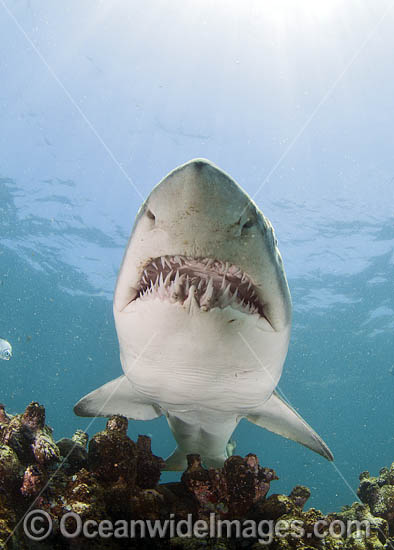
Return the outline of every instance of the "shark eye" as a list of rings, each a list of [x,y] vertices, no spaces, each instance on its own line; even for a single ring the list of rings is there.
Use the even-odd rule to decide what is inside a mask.
[[[150,209],[147,209],[146,214],[146,215],[150,220],[155,221],[155,219],[156,219],[154,214],[153,213]]]

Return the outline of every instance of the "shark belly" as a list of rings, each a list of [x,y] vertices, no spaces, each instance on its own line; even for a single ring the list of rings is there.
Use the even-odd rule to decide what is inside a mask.
[[[121,348],[121,363],[126,376],[133,386],[146,400],[157,403],[164,412],[178,406],[183,412],[188,406],[191,410],[201,407],[241,415],[263,403],[270,397],[280,377],[284,360],[283,341],[288,335],[279,336],[274,346],[271,334],[269,341],[264,333],[258,330],[254,316],[247,317],[230,308],[205,312],[199,308],[191,312],[180,306],[157,300],[136,307],[130,318],[129,333],[122,335],[122,328],[118,329]],[[245,347],[245,339],[251,342],[252,352]],[[146,346],[148,335],[151,339],[150,344]]]

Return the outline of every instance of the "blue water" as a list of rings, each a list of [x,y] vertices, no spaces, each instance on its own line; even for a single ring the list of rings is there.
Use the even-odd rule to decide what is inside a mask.
[[[313,492],[309,503],[327,512],[354,501],[359,472],[367,469],[374,473],[394,460],[393,292],[394,194],[393,135],[394,79],[388,53],[394,45],[393,14],[382,0],[362,6],[357,2],[276,2],[180,2],[68,2],[62,11],[52,1],[0,1],[0,336],[13,344],[14,358],[1,364],[0,400],[10,412],[20,412],[32,399],[44,404],[56,438],[70,435],[79,427],[93,434],[104,426],[105,421],[76,418],[71,407],[85,393],[121,374],[111,301],[118,268],[138,206],[154,184],[176,165],[197,156],[207,157],[232,175],[254,198],[275,227],[292,294],[294,311],[292,339],[280,386],[287,398],[326,441],[337,458],[333,465],[301,446],[242,421],[235,434],[238,454],[257,452],[263,465],[275,468],[281,480],[272,485],[272,492],[289,492],[295,484],[307,484]],[[151,433],[154,453],[165,457],[175,446],[164,419],[147,422],[130,422],[130,434]]]

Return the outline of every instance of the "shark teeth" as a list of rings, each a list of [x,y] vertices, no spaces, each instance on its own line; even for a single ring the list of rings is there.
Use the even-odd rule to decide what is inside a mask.
[[[195,308],[199,308],[204,311],[208,311],[214,307],[224,308],[230,306],[245,313],[264,315],[263,306],[258,297],[258,293],[250,277],[237,266],[226,261],[222,261],[210,258],[193,258],[176,255],[174,256],[165,256],[151,259],[145,267],[140,278],[138,299],[148,300],[154,297],[174,303],[180,303],[190,312]]]
[[[207,310],[211,309],[213,302],[214,290],[213,279],[212,276],[209,280],[208,284],[204,293],[201,297],[200,301],[200,305],[203,310]]]
[[[183,304],[189,313],[191,313],[194,308],[199,308],[199,304],[197,300],[197,290],[195,286],[196,285],[191,285],[186,299]]]

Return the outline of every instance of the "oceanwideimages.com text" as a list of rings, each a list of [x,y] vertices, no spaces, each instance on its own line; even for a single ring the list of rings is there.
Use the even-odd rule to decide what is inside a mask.
[[[91,519],[83,520],[76,512],[70,511],[62,516],[60,522],[56,525],[56,529],[64,538],[71,539],[82,537],[88,539],[98,538],[102,539],[169,538],[179,537],[188,538],[233,538],[256,539],[262,544],[270,544],[274,538],[285,538],[292,537],[296,539],[308,538],[323,539],[329,536],[334,537],[346,537],[355,531],[362,531],[367,538],[370,534],[370,525],[367,520],[359,521],[355,520],[344,522],[340,520],[328,521],[324,519],[318,521],[311,527],[306,528],[302,520],[262,520],[258,521],[248,520],[234,520],[218,519],[213,512],[207,520],[200,519],[193,522],[192,514],[188,514],[187,519],[176,519],[172,513],[168,519],[162,520],[118,520],[114,522],[107,520],[98,521]],[[48,538],[54,531],[51,515],[45,511],[37,509],[29,512],[24,518],[23,525],[25,535],[31,540],[40,541]]]

